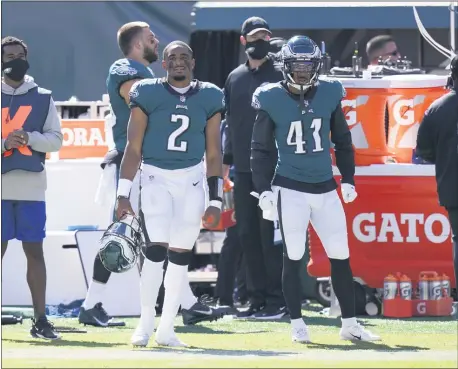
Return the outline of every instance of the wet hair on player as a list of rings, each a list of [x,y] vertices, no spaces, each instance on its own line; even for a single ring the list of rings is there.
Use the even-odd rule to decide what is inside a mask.
[[[124,24],[118,31],[117,36],[118,45],[120,49],[124,56],[127,56],[130,52],[132,48],[132,41],[137,38],[137,36],[141,33],[144,28],[149,28],[148,24],[144,22],[136,21],[137,22],[132,22]]]
[[[4,47],[6,46],[21,45],[24,50],[25,56],[27,57],[28,50],[27,46],[24,41],[12,36],[7,36],[2,39],[1,47],[2,57],[2,61],[3,59],[4,51]]]
[[[163,51],[163,60],[165,60],[167,58],[169,49],[174,46],[180,46],[186,49],[189,53],[192,58],[193,56],[193,51],[189,45],[184,42],[180,41],[173,41],[166,45],[166,46]]]

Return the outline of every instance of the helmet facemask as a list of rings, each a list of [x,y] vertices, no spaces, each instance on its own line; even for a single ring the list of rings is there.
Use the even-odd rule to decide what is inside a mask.
[[[319,73],[321,65],[321,60],[317,60],[303,59],[296,58],[293,60],[284,60],[283,73],[287,83],[297,90],[302,91],[307,90],[315,84],[318,80]]]

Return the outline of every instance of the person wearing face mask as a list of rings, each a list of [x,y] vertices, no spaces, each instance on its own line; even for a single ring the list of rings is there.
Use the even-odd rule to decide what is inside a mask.
[[[106,203],[110,206],[114,206],[116,189],[120,166],[125,150],[127,142],[127,128],[130,115],[129,99],[129,91],[135,82],[147,78],[154,78],[154,74],[148,66],[158,60],[158,51],[159,41],[147,23],[135,21],[125,24],[119,29],[117,34],[118,46],[125,57],[114,62],[110,67],[107,79],[107,88],[111,105],[110,124],[115,148],[107,153],[101,165],[103,172],[100,182],[98,199],[102,204]],[[87,294],[79,313],[79,322],[83,324],[104,327],[123,324],[119,322],[115,324],[104,308],[101,299],[111,273],[102,263],[98,252],[94,262],[93,277],[88,289]],[[196,312],[202,307],[193,293],[188,283],[182,295],[181,306],[188,313],[183,315],[183,323],[186,325],[212,319],[215,317]],[[139,200],[139,173],[136,174],[130,195],[134,211],[138,214]],[[151,260],[147,256],[143,264],[142,277],[150,279]],[[132,341],[135,345],[139,341],[143,341],[142,334],[134,334]],[[149,284],[141,283],[141,289],[149,288]],[[155,316],[153,311],[150,316]]]
[[[26,75],[29,68],[27,46],[23,41],[13,37],[4,37],[2,41],[2,150],[1,166],[2,172],[2,214],[1,218],[2,234],[2,260],[5,254],[9,240],[16,239],[21,241],[27,260],[27,280],[31,293],[34,310],[33,324],[30,332],[33,337],[51,340],[60,338],[53,326],[47,319],[45,312],[46,282],[46,267],[43,252],[43,241],[45,237],[46,215],[45,193],[47,180],[46,181],[45,161],[46,153],[58,151],[61,147],[63,138],[59,117],[50,91],[40,88],[30,76]]]
[[[226,119],[228,127],[228,135],[225,146],[223,160],[225,173],[227,177],[230,166],[234,165],[234,199],[237,222],[237,228],[246,263],[248,287],[250,296],[250,305],[249,309],[238,314],[239,318],[274,319],[282,318],[286,313],[285,304],[281,288],[282,263],[282,248],[274,246],[274,225],[272,221],[263,219],[256,199],[250,193],[255,190],[252,180],[250,164],[250,151],[251,137],[256,114],[255,110],[251,105],[252,95],[259,86],[272,82],[279,82],[282,78],[282,74],[274,59],[274,54],[269,52],[272,48],[269,41],[271,33],[268,23],[264,19],[257,17],[250,17],[243,23],[241,31],[240,42],[245,49],[248,60],[232,71],[227,78],[224,88],[226,103]],[[276,153],[271,153],[270,169],[273,173],[277,159]]]

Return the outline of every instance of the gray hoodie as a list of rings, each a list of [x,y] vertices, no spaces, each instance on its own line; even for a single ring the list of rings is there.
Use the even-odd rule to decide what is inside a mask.
[[[1,200],[45,201],[45,192],[47,187],[46,170],[39,172],[33,172],[21,170],[12,170],[2,175],[2,193]],[[27,145],[36,151],[48,153],[58,151],[62,145],[63,136],[61,130],[61,123],[54,102],[51,97],[47,118],[43,128],[43,133],[37,132],[28,132],[29,138]],[[27,93],[29,90],[37,86],[32,77],[26,76],[23,84],[16,89],[8,85],[2,80],[2,93],[10,95],[19,95]],[[5,141],[2,137],[1,148],[2,146],[2,154],[6,151],[4,145]]]

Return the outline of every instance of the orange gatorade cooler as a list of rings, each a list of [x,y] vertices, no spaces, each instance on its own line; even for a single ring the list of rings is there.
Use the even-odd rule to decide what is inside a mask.
[[[365,166],[373,164],[384,164],[392,155],[389,151],[386,144],[385,123],[385,119],[386,103],[388,96],[389,81],[385,81],[381,79],[370,79],[338,78],[341,82],[346,90],[346,95],[342,100],[342,107],[349,127],[352,135],[352,139],[355,150],[355,160],[357,166]]]
[[[390,81],[388,104],[389,127],[388,134],[388,149],[395,154],[395,160],[399,163],[411,163],[413,151],[416,146],[418,129],[425,112],[434,100],[448,92],[445,87],[447,76],[425,75],[406,75],[402,76],[394,76],[384,77],[384,80]]]

